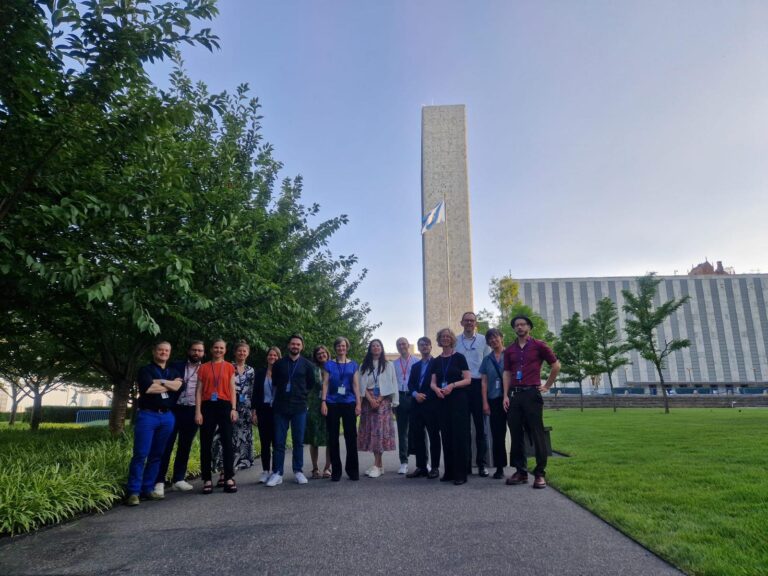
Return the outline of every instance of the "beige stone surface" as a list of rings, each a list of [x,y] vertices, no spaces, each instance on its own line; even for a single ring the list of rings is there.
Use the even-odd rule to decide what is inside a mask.
[[[422,109],[422,215],[426,213],[442,200],[446,202],[446,222],[436,225],[422,236],[423,249],[424,313],[425,334],[434,340],[437,331],[444,327],[451,327],[455,332],[460,329],[459,322],[463,312],[473,309],[473,295],[468,174],[467,158],[466,114],[464,105],[428,106]]]

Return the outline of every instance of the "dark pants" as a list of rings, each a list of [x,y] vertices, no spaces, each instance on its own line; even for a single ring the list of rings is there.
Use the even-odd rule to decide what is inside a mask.
[[[166,447],[161,463],[156,483],[164,483],[166,478],[174,445],[178,436],[178,441],[171,482],[174,483],[185,479],[192,443],[199,427],[195,422],[195,407],[175,405],[172,410],[175,417],[175,425]]]
[[[503,408],[503,397],[492,399],[489,400],[490,410],[490,426],[492,439],[493,463],[496,468],[504,468],[507,464],[506,440],[507,416]]]
[[[200,433],[200,447],[201,475],[204,482],[211,480],[212,472],[212,446],[215,433],[218,428],[220,436],[223,454],[224,476],[225,481],[234,477],[233,463],[232,430],[231,414],[232,406],[229,401],[203,401],[201,408],[203,422]]]
[[[160,463],[168,438],[174,427],[174,416],[170,411],[160,412],[142,409],[137,409],[134,425],[134,436],[133,455],[130,462],[127,489],[128,494],[148,493],[153,490]]]
[[[510,398],[510,407],[507,415],[512,439],[511,464],[520,472],[527,472],[527,459],[525,455],[524,436],[524,428],[528,430],[534,446],[536,459],[536,467],[533,474],[544,476],[547,462],[547,450],[543,420],[543,400],[541,394],[535,387],[513,392]]]
[[[262,469],[267,472],[271,471],[272,457],[272,453],[274,441],[275,428],[273,407],[269,404],[262,403],[256,407],[257,421],[257,426],[260,440]]]
[[[357,431],[355,409],[355,403],[327,403],[327,442],[332,470],[332,479],[339,479],[341,475],[341,464],[339,440],[340,430],[340,423],[343,423],[344,436],[346,451],[345,471],[350,479],[359,479],[359,465],[357,447]]]
[[[469,440],[470,414],[466,391],[459,389],[454,389],[447,398],[438,401],[439,410],[438,411],[440,432],[442,440],[443,456],[445,470],[444,477],[455,480],[467,480],[467,468],[466,464],[469,452]]]
[[[401,464],[407,464],[409,452],[408,446],[409,438],[408,429],[409,431],[409,417],[411,410],[413,399],[409,392],[399,392],[399,404],[395,409],[397,425],[399,458]]]
[[[425,433],[429,436],[430,452],[430,465],[433,470],[439,470],[441,445],[437,400],[431,399],[420,404],[414,400],[411,410],[409,428],[409,445],[416,458],[416,467],[426,471],[427,463],[427,457],[425,439]]]
[[[472,378],[471,385],[466,389],[468,406],[475,429],[475,437],[476,463],[478,468],[487,466],[487,442],[485,432],[485,427],[481,389],[481,379]],[[471,472],[471,452],[468,448],[466,456],[467,467],[469,472]],[[468,446],[471,446],[471,429],[467,426],[468,442]]]

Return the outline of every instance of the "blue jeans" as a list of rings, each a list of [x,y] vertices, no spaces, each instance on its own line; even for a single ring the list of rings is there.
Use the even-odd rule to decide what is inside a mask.
[[[289,425],[291,429],[293,448],[292,450],[293,466],[294,473],[302,471],[304,450],[303,445],[304,434],[306,426],[307,412],[303,411],[295,414],[284,414],[275,412],[274,416],[275,424],[274,456],[273,461],[273,471],[282,474],[284,473],[284,464],[287,434]]]
[[[162,413],[138,409],[134,427],[134,437],[133,454],[129,467],[129,474],[127,486],[128,494],[149,493],[154,489],[163,454],[168,440],[173,430],[175,421],[174,415],[170,411]]]

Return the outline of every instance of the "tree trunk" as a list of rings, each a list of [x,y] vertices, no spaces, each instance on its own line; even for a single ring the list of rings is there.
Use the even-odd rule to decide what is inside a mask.
[[[664,383],[661,367],[658,365],[656,365],[658,376],[659,374],[660,386],[662,391],[665,413],[666,414],[670,413],[669,408],[668,397]]]
[[[615,397],[612,381],[612,373],[608,372],[609,383],[611,398],[614,413],[615,411],[616,413],[617,409]]]
[[[31,415],[30,428],[31,431],[37,431],[39,427],[42,420],[42,399],[43,395],[38,390],[34,390],[33,402],[33,406]]]
[[[16,418],[18,410],[19,401],[18,394],[14,393],[11,398],[11,408],[9,420],[8,425],[13,426],[16,422]],[[14,388],[13,392],[16,392]]]
[[[132,386],[132,382],[120,377],[113,379],[112,398],[112,405],[109,420],[109,428],[112,436],[119,436],[124,432],[126,415],[128,402]]]
[[[584,410],[583,386],[583,381],[579,381],[580,397],[580,411],[583,412]]]

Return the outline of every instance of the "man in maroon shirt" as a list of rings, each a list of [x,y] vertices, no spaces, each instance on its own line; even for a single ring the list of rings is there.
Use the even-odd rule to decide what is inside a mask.
[[[560,364],[553,352],[544,342],[531,337],[530,332],[533,327],[532,321],[526,316],[518,315],[510,321],[518,338],[504,351],[503,394],[503,405],[506,412],[512,440],[511,463],[517,471],[505,482],[509,485],[527,484],[528,480],[527,462],[524,445],[524,425],[528,430],[534,445],[536,461],[533,488],[541,489],[546,487],[545,470],[547,459],[547,451],[543,421],[543,401],[541,393],[549,391],[560,370]],[[545,384],[541,386],[541,365],[545,361],[551,366],[550,374]]]

